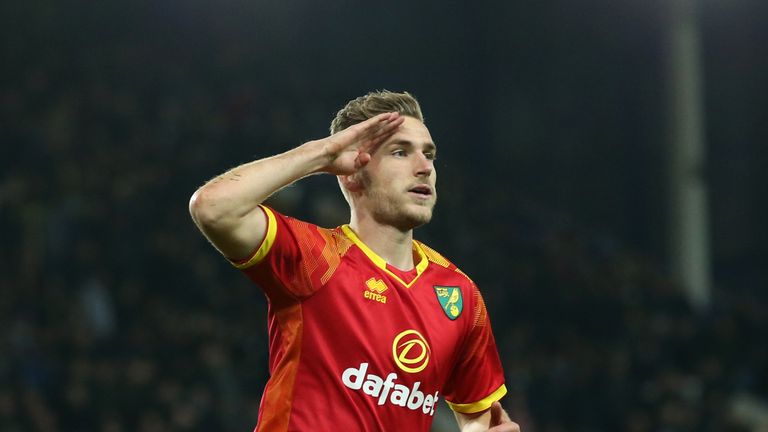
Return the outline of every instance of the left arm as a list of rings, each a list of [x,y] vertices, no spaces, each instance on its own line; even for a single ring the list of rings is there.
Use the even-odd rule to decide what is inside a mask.
[[[466,414],[453,411],[461,432],[520,432],[520,426],[516,423],[512,422],[510,418],[499,402],[494,402],[490,408],[482,412],[471,414]]]

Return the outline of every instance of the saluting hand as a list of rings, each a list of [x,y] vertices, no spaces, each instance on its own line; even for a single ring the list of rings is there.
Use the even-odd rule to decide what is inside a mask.
[[[397,129],[404,121],[404,117],[397,112],[380,114],[365,121],[354,125],[324,139],[319,140],[318,144],[322,144],[324,153],[329,161],[324,170],[330,174],[341,175],[350,175],[356,173],[371,160],[371,155],[378,147],[395,133]]]

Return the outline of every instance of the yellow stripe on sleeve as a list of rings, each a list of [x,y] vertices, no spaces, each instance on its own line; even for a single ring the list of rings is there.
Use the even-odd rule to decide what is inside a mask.
[[[471,414],[483,411],[491,407],[494,402],[500,400],[508,391],[503,383],[498,389],[485,398],[477,402],[464,404],[452,403],[446,400],[446,402],[452,410],[458,412],[466,414]]]
[[[260,205],[258,206],[263,210],[267,217],[267,231],[261,244],[250,259],[244,262],[237,263],[233,262],[234,266],[239,269],[242,270],[252,266],[260,262],[269,252],[275,241],[277,230],[277,225],[274,213],[267,207]]]

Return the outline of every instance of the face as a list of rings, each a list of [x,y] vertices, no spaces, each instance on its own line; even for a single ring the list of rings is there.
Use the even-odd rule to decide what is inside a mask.
[[[436,147],[426,126],[420,120],[406,116],[404,122],[395,134],[372,154],[371,160],[359,174],[362,188],[357,204],[361,210],[366,211],[379,223],[396,227],[404,231],[424,224],[430,221],[437,197],[435,185],[436,181],[436,172],[434,164],[436,153]]]

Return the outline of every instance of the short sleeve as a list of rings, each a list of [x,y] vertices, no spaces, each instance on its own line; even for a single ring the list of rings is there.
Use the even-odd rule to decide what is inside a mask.
[[[253,281],[264,290],[268,297],[282,296],[286,294],[296,299],[301,299],[310,296],[323,286],[337,266],[340,259],[336,240],[338,236],[334,235],[333,231],[283,215],[267,206],[260,206],[267,218],[267,231],[265,237],[257,249],[246,259],[232,262],[234,266],[241,270]]]
[[[486,410],[496,401],[502,398],[507,391],[504,381],[503,370],[484,301],[477,287],[472,284],[472,321],[470,329],[461,350],[457,364],[453,367],[453,373],[444,389],[445,400],[453,411],[469,414]]]

